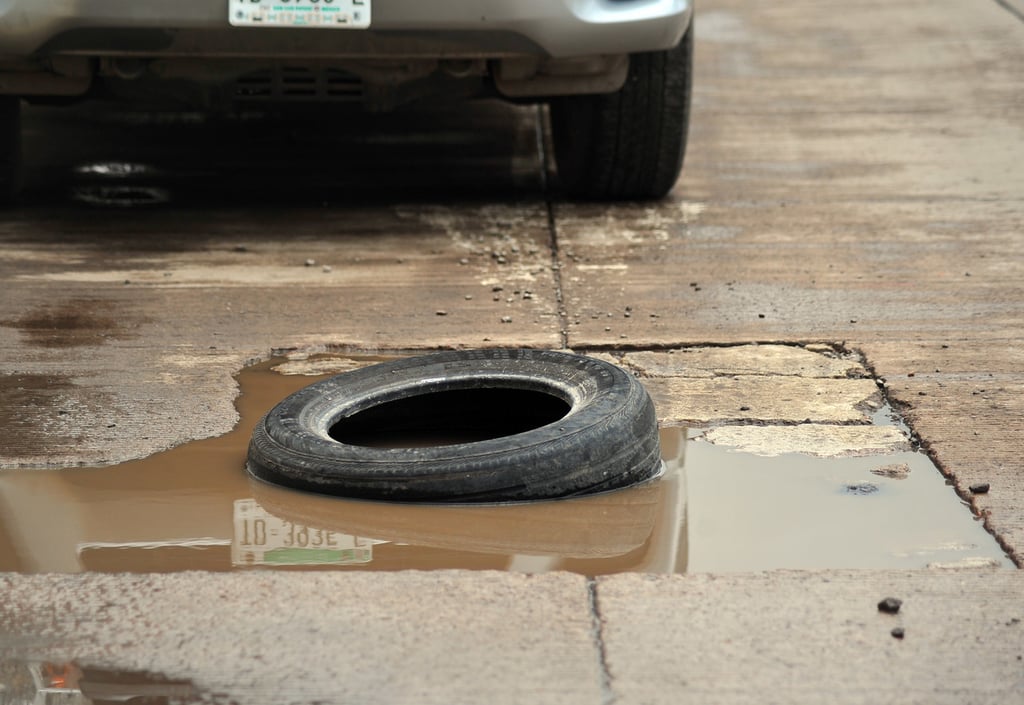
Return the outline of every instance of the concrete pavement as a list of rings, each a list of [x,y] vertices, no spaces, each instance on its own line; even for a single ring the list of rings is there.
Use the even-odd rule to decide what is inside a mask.
[[[695,360],[693,379],[664,377],[668,349],[778,343],[859,353],[942,470],[1019,564],[1024,558],[1024,484],[1020,458],[1024,433],[1024,241],[1023,24],[1013,2],[822,2],[753,7],[738,0],[708,0],[699,9],[694,119],[686,170],[671,199],[661,204],[599,206],[545,202],[534,110],[487,112],[481,142],[465,124],[445,136],[487,158],[432,157],[465,203],[424,193],[388,202],[365,197],[368,185],[406,184],[400,151],[384,151],[397,177],[379,165],[357,198],[289,193],[251,209],[240,191],[228,191],[227,206],[183,186],[179,205],[150,211],[84,211],[39,188],[0,225],[2,417],[11,439],[0,460],[5,466],[113,463],[232,428],[233,374],[246,362],[288,348],[355,350],[522,345],[625,352],[674,416],[685,415],[693,399],[724,402],[720,361]],[[476,573],[2,576],[0,655],[62,658],[189,679],[210,699],[243,702],[812,702],[1024,702],[1024,586],[1018,570],[843,571],[599,578]],[[38,184],[102,148],[83,140],[77,158],[53,149],[42,122],[30,127]],[[876,389],[875,381],[830,368],[813,374],[844,403]],[[788,380],[768,355],[745,381],[769,398]],[[788,409],[753,409],[743,423],[785,420]],[[875,603],[889,595],[905,600],[899,616],[879,614]],[[183,126],[180,145],[188,145],[200,129]],[[977,481],[991,484],[987,495],[968,491]],[[355,166],[339,180],[358,182]]]

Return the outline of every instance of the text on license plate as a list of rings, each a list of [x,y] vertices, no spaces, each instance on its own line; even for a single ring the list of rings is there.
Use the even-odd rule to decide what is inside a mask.
[[[368,563],[373,560],[373,545],[383,542],[295,523],[272,515],[251,498],[234,501],[234,537],[232,543],[232,564],[236,566],[275,565],[344,565]]]
[[[231,25],[243,27],[309,27],[351,29],[365,29],[370,26],[371,14],[371,0],[229,0],[229,21]]]

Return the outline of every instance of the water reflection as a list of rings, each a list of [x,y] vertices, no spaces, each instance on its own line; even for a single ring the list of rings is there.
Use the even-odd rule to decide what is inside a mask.
[[[243,392],[238,404],[242,419],[237,429],[224,437],[199,441],[141,460],[105,468],[0,472],[0,569],[24,572],[164,572],[184,570],[280,569],[303,570],[377,570],[459,568],[530,571],[574,570],[591,574],[627,571],[679,572],[686,569],[685,492],[680,467],[686,443],[683,429],[664,429],[661,439],[667,470],[660,479],[627,490],[568,500],[526,504],[459,506],[427,506],[354,501],[297,492],[252,480],[243,472],[246,448],[254,424],[273,404],[315,378],[277,374],[270,363],[245,370],[239,377]]]
[[[163,705],[198,702],[201,698],[189,681],[166,679],[160,675],[140,672],[119,671],[81,666],[73,662],[21,661],[0,661],[0,705],[100,705],[108,703],[144,703],[148,705]]]

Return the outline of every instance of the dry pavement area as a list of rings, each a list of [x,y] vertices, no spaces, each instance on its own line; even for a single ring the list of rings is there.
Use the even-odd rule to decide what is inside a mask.
[[[1020,566],[1024,556],[1024,95],[1024,9],[1017,0],[799,1],[773,5],[707,0],[698,6],[696,79],[690,147],[683,179],[666,202],[609,206],[550,201],[539,111],[490,106],[428,118],[416,129],[398,119],[373,121],[369,138],[335,135],[351,159],[295,164],[295,150],[314,142],[295,128],[278,142],[240,126],[117,120],[87,112],[78,126],[45,109],[26,124],[29,188],[25,205],[0,217],[0,416],[5,430],[0,467],[100,465],[129,460],[233,428],[237,370],[278,350],[371,351],[514,345],[621,354],[652,388],[663,420],[774,424],[811,420],[843,429],[881,388],[964,500]],[[770,572],[668,576],[475,573],[0,574],[0,658],[61,658],[190,680],[205,698],[219,702],[458,703],[481,702],[623,703],[1024,703],[1024,579],[1018,569],[959,570]],[[149,208],[96,208],[76,166],[100,160],[152,160],[169,203]],[[865,363],[868,378],[829,367],[848,354]],[[689,355],[688,377],[664,373],[667,360]],[[886,595],[904,600],[896,616],[876,609]]]

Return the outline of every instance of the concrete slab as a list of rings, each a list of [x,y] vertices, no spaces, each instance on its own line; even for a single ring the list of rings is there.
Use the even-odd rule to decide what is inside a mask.
[[[561,336],[548,241],[547,211],[542,202],[517,205],[345,208],[344,217],[329,209],[265,211],[255,220],[250,213],[231,210],[127,213],[119,217],[78,211],[22,212],[8,218],[0,232],[0,277],[8,292],[0,302],[0,388],[18,403],[3,406],[2,423],[16,432],[0,454],[0,467],[104,464],[143,456],[192,439],[226,433],[238,420],[231,403],[238,390],[232,378],[246,362],[268,357],[274,349],[349,347],[360,349],[474,347],[505,345],[559,347]]]
[[[708,342],[845,342],[845,349],[862,351],[872,372],[907,384],[888,389],[939,466],[954,479],[962,498],[972,503],[1020,561],[1022,502],[1018,493],[1021,411],[1013,400],[1022,386],[1024,243],[1019,236],[1024,190],[1024,126],[1011,118],[1020,88],[1011,68],[1023,60],[1024,29],[1013,3],[993,2],[969,8],[954,2],[863,3],[853,8],[832,3],[761,8],[755,14],[739,2],[725,0],[702,6],[697,18],[697,73],[691,141],[684,177],[667,203],[612,206],[558,204],[556,231],[565,262],[561,275],[572,345],[628,349]],[[1011,495],[974,496],[968,486],[991,480]],[[660,374],[654,366],[639,364],[642,374]]]
[[[98,668],[148,672],[190,681],[206,702],[337,703],[596,703],[602,700],[602,678],[587,585],[584,577],[565,574],[530,576],[498,573],[296,574],[262,572],[230,575],[186,574],[127,576],[1,576],[0,585],[5,598],[0,605],[0,659],[70,661]]]
[[[753,12],[742,1],[722,0],[703,5],[696,21],[697,58],[691,143],[683,178],[668,203],[613,206],[559,204],[555,213],[559,242],[567,260],[561,277],[570,314],[570,345],[646,346],[701,342],[970,339],[989,340],[1024,327],[1020,311],[1023,244],[1018,236],[1024,180],[1024,126],[1012,117],[1020,88],[1013,68],[1024,60],[1024,25],[995,2],[968,7],[954,1],[844,4],[778,5]]]
[[[1024,701],[1024,608],[1018,596],[1024,593],[1024,575],[1017,570],[897,572],[833,571],[818,573],[778,572],[729,576],[699,575],[673,577],[625,575],[598,578],[595,598],[601,619],[601,641],[612,693],[616,703],[675,703],[681,700],[723,703],[1006,703]],[[888,596],[903,600],[897,615],[880,612],[876,604]],[[893,637],[895,627],[905,630],[902,638]]]

